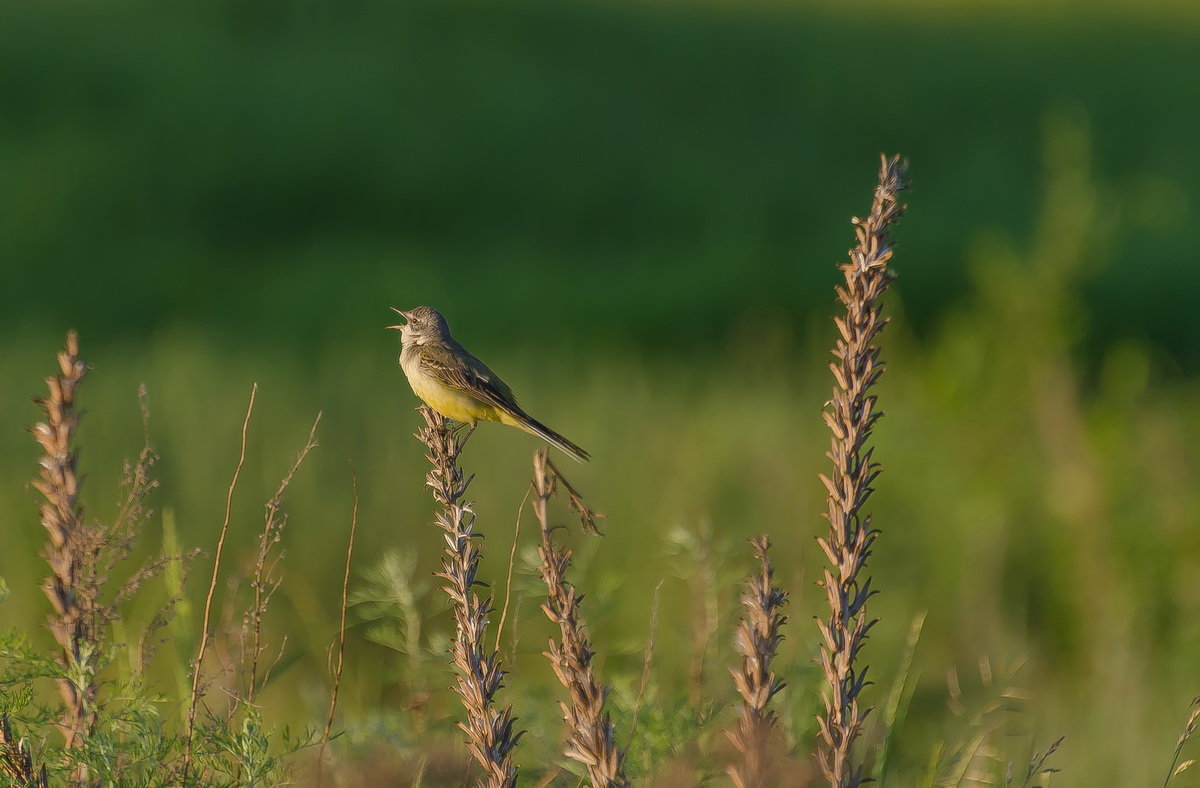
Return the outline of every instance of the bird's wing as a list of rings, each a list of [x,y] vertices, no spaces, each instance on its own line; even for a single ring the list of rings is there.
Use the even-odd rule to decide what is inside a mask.
[[[447,386],[465,393],[497,408],[511,412],[522,413],[509,386],[484,364],[460,346],[456,352],[445,346],[426,344],[421,347],[420,365],[423,370]]]

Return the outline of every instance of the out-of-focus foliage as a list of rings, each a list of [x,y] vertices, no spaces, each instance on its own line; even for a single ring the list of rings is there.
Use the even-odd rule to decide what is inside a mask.
[[[221,333],[237,347],[260,344],[305,351],[315,339],[360,341],[377,327],[385,304],[438,303],[475,335],[514,315],[526,329],[604,343],[619,338],[661,346],[699,348],[724,334],[731,319],[767,314],[795,325],[828,313],[827,267],[846,246],[846,217],[861,206],[861,184],[879,151],[902,151],[914,161],[916,212],[902,232],[910,261],[900,286],[915,325],[925,331],[966,283],[964,253],[979,234],[1000,226],[1024,240],[1035,218],[1043,118],[1052,111],[1076,112],[1089,122],[1107,217],[1124,219],[1083,281],[1096,338],[1148,337],[1194,365],[1198,329],[1186,317],[1200,283],[1186,226],[1195,215],[1190,185],[1200,178],[1193,132],[1200,124],[1196,14],[1089,5],[1087,14],[929,4],[920,11],[864,3],[851,10],[829,6],[461,2],[39,3],[17,0],[0,7],[0,260],[6,272],[0,295],[0,326],[73,323],[86,333],[138,335],[179,323]]]

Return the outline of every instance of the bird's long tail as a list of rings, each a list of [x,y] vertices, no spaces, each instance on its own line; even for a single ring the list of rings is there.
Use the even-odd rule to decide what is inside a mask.
[[[589,453],[563,436],[530,417],[522,412],[507,414],[512,420],[511,424],[546,441],[546,442],[562,451],[578,462],[585,462],[590,460]]]

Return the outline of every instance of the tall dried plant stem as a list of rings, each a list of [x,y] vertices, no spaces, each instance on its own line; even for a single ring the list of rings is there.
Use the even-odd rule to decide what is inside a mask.
[[[817,539],[830,564],[822,576],[830,611],[827,621],[818,621],[823,640],[819,657],[826,683],[822,692],[825,714],[817,718],[822,739],[817,759],[825,776],[833,787],[859,786],[863,781],[863,766],[854,759],[853,747],[870,709],[860,706],[859,696],[866,683],[867,667],[857,665],[857,657],[876,619],[868,618],[865,606],[872,593],[870,577],[862,577],[878,532],[871,527],[870,515],[863,512],[879,470],[867,445],[873,427],[880,414],[870,389],[884,371],[874,342],[886,324],[878,300],[893,278],[887,266],[893,253],[887,230],[905,211],[896,196],[907,187],[906,164],[898,157],[883,157],[870,214],[866,219],[853,218],[858,243],[841,269],[846,283],[835,290],[846,314],[834,319],[839,333],[830,367],[835,380],[831,402],[823,414],[832,435],[829,456],[834,466],[831,476],[820,476],[828,492],[827,502],[828,536]]]
[[[725,733],[741,755],[741,761],[731,765],[727,771],[737,788],[767,785],[767,745],[770,733],[777,723],[777,714],[768,708],[770,701],[784,686],[770,667],[782,637],[780,630],[788,619],[779,612],[788,599],[786,593],[774,583],[774,570],[769,556],[770,542],[765,535],[751,541],[760,569],[748,578],[742,596],[743,616],[737,628],[736,647],[743,656],[740,670],[731,671],[737,690],[743,699],[736,726]]]
[[[435,524],[444,531],[443,571],[436,575],[445,581],[444,590],[451,599],[456,623],[456,632],[451,645],[452,662],[457,669],[457,691],[467,713],[466,722],[458,725],[466,734],[470,751],[485,771],[478,784],[490,788],[516,785],[517,771],[510,755],[522,733],[515,733],[511,707],[498,710],[494,703],[496,694],[502,685],[504,674],[496,651],[485,649],[484,636],[492,601],[490,597],[481,600],[474,590],[481,553],[476,544],[475,515],[471,503],[461,500],[472,478],[465,478],[458,464],[458,457],[470,433],[462,437],[463,426],[455,425],[428,407],[418,408],[427,423],[415,435],[428,449],[427,458],[433,467],[427,474],[426,481],[439,508],[435,513]]]
[[[65,349],[57,354],[61,374],[46,378],[49,395],[36,401],[46,418],[31,429],[44,452],[40,462],[40,476],[32,484],[46,499],[40,506],[41,521],[49,536],[43,556],[52,570],[43,587],[55,610],[47,626],[62,649],[60,660],[69,677],[60,678],[57,683],[65,705],[62,727],[68,748],[80,746],[95,722],[94,706],[97,689],[94,672],[96,655],[91,647],[97,640],[94,600],[89,593],[81,593],[81,575],[88,541],[78,498],[81,482],[76,473],[77,453],[71,444],[80,418],[75,406],[75,393],[87,371],[87,364],[79,358],[77,334],[73,331],[67,334]]]
[[[531,503],[542,534],[538,550],[541,563],[540,572],[547,588],[547,600],[541,609],[551,621],[559,626],[561,640],[551,639],[546,654],[557,677],[569,693],[571,704],[559,703],[568,729],[568,739],[565,754],[586,766],[592,785],[610,787],[630,785],[623,771],[624,753],[616,746],[612,722],[604,707],[607,690],[598,680],[591,664],[594,653],[579,614],[583,597],[566,578],[573,551],[555,544],[548,516],[548,504],[560,480],[568,491],[572,508],[581,515],[585,529],[595,532],[595,516],[548,459],[548,450],[542,449],[535,453],[533,461],[535,495]]]
[[[233,495],[246,457],[248,427],[253,412],[258,383],[253,383],[241,431],[239,457],[228,489],[224,516],[216,547],[213,568],[204,607],[201,638],[193,668],[192,684],[184,740],[184,751],[180,784],[186,786],[190,764],[196,714],[201,693],[201,673],[209,642],[211,612],[226,538],[231,520]]]

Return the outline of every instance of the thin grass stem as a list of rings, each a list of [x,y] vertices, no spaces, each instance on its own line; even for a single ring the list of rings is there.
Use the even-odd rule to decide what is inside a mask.
[[[250,661],[247,679],[246,703],[252,705],[261,686],[268,680],[273,664],[266,667],[260,683],[259,678],[259,661],[265,648],[262,637],[262,622],[273,595],[281,583],[281,577],[274,572],[282,555],[272,550],[281,541],[288,518],[282,507],[287,489],[311,450],[317,446],[316,433],[324,413],[318,412],[305,444],[282,479],[271,499],[266,503],[263,527],[260,533],[258,548],[251,585],[253,592],[253,604],[244,619],[244,626],[249,629],[251,638]]]
[[[316,772],[316,787],[321,788],[323,774],[324,756],[331,735],[343,672],[346,641],[346,630],[350,577],[358,521],[359,503],[359,492],[357,475],[351,465],[353,493],[353,505],[350,529],[347,546],[341,598],[339,629],[336,662],[333,669],[333,685],[331,689],[329,710],[318,750]]]
[[[258,383],[253,383],[241,431],[239,457],[227,492],[224,516],[216,547],[212,572],[204,606],[201,637],[193,669],[192,685],[189,697],[189,706],[184,739],[184,750],[181,771],[181,785],[186,786],[190,767],[196,715],[199,700],[202,693],[200,684],[203,665],[209,643],[211,614],[225,542],[231,520],[233,496],[246,458],[248,428],[254,407]]]

